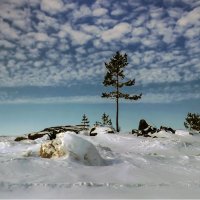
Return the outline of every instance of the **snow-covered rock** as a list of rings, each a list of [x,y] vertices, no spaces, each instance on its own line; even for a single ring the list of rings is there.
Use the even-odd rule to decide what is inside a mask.
[[[46,142],[41,145],[40,154],[41,157],[46,158],[56,158],[64,156],[74,159],[84,164],[97,166],[104,165],[104,161],[101,157],[95,146],[91,143],[83,138],[76,135],[72,132],[65,132],[67,133],[62,133],[58,134],[56,139],[51,141]]]
[[[174,137],[174,134],[171,132],[167,132],[163,130],[160,131],[152,134],[151,133],[151,137],[164,138],[170,138]]]
[[[113,134],[115,132],[113,128],[109,126],[96,126],[98,127],[93,127],[90,131],[90,136],[96,136],[98,134],[108,134],[106,133],[110,134]]]
[[[175,134],[177,135],[184,136],[189,136],[190,134],[188,131],[184,130],[176,130]]]
[[[67,154],[68,152],[67,150],[63,148],[63,146],[62,141],[58,139],[53,139],[55,140],[48,141],[42,144],[40,150],[40,156],[44,158],[58,158],[63,156]]]
[[[135,135],[122,133],[116,134],[106,134],[105,127],[99,127],[97,136],[93,137],[73,133],[69,132],[57,134],[56,142],[59,143],[54,145],[66,154],[58,159],[44,159],[39,156],[39,152],[42,144],[46,144],[45,138],[27,143],[29,140],[14,142],[15,137],[0,137],[0,199],[11,199],[15,198],[22,199],[36,198],[40,199],[59,198],[82,198],[86,199],[97,198],[151,198],[170,199],[189,198],[187,199],[199,198],[200,194],[199,186],[200,184],[200,135],[174,134],[163,131],[158,133],[158,138],[144,137],[138,137]]]

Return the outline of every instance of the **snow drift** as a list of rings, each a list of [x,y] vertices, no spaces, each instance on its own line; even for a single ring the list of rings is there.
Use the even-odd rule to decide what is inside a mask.
[[[62,133],[57,135],[58,146],[64,153],[62,157],[57,156],[51,159],[41,158],[39,154],[41,146],[46,143],[48,138],[46,137],[33,141],[25,141],[15,142],[13,137],[0,137],[0,198],[57,198],[150,198],[199,198],[200,194],[200,135],[190,135],[185,131],[178,131],[177,134],[170,134],[162,131],[156,134],[158,138],[149,138],[139,137],[129,134],[104,134],[104,129],[99,128],[96,136],[77,135],[74,133]]]
[[[41,145],[40,152],[40,156],[46,158],[56,158],[60,157],[65,156],[68,158],[71,158],[81,162],[82,163],[88,165],[94,165],[99,166],[104,164],[104,162],[94,145],[86,140],[76,135],[75,136],[73,132],[68,132],[64,133],[61,133],[57,135],[57,139],[50,141],[47,142]]]

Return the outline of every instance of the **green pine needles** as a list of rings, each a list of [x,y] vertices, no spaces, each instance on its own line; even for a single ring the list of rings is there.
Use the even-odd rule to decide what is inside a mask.
[[[118,133],[119,131],[119,99],[123,99],[135,101],[141,98],[142,94],[138,95],[132,95],[125,93],[122,92],[122,88],[125,87],[129,87],[134,85],[135,83],[135,79],[133,79],[125,81],[126,76],[125,78],[124,70],[125,68],[128,64],[127,58],[127,54],[120,54],[119,50],[115,55],[111,58],[109,63],[105,63],[106,71],[106,75],[105,75],[103,83],[105,87],[106,87],[110,86],[114,88],[114,90],[110,92],[106,93],[102,93],[102,98],[108,98],[115,99],[116,103],[116,129]]]
[[[82,122],[81,123],[83,124],[84,128],[88,128],[89,126],[89,121],[86,115],[84,114],[82,117]]]
[[[184,123],[184,125],[187,129],[191,130],[198,131],[200,132],[200,115],[197,113],[188,113]]]

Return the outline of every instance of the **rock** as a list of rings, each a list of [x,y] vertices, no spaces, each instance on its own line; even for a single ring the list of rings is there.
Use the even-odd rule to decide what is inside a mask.
[[[28,139],[33,140],[40,138],[47,134],[47,132],[34,132],[36,133],[32,133],[28,134]]]
[[[69,134],[62,133],[58,134],[56,139],[46,142],[41,145],[40,152],[40,156],[44,158],[58,158],[64,156],[67,158],[73,159],[83,164],[87,165],[96,166],[100,166],[105,164],[98,151],[94,145],[90,142],[77,135],[72,132],[67,133]]]
[[[50,140],[51,140],[55,139],[57,134],[64,132],[71,131],[77,133],[75,134],[79,134],[79,132],[85,130],[83,131],[87,130],[82,126],[84,125],[79,125],[73,126],[69,125],[67,126],[59,126],[46,128],[43,130],[38,132],[30,133],[24,136],[18,137],[14,140],[17,141],[19,141],[27,139],[31,140],[35,140],[39,138],[41,138],[45,135],[48,135]]]
[[[41,131],[45,131],[50,132],[56,134],[68,131],[72,131],[76,133],[77,134],[81,131],[86,129],[84,127],[80,125],[81,126],[76,125],[78,126],[73,126],[67,125],[69,126],[58,126],[54,127],[46,128],[43,130]]]
[[[21,136],[17,137],[16,137],[14,141],[18,141],[27,140],[28,138]]]
[[[172,132],[174,135],[176,131],[170,127],[160,126],[160,131],[163,130],[167,132],[168,131]]]
[[[96,136],[97,134],[98,133],[94,131],[96,131],[96,127],[92,127],[94,128],[91,128],[89,135],[92,136]]]
[[[99,126],[91,128],[89,135],[91,136],[95,136],[99,133],[111,134],[115,134],[114,129],[113,128],[108,126],[109,127],[105,126],[107,127],[97,127]]]
[[[139,125],[138,130],[142,130],[146,129],[149,125],[147,123],[144,119],[141,119],[139,123]]]
[[[43,158],[58,158],[63,156],[66,155],[66,149],[65,151],[62,147],[62,143],[61,140],[55,139],[56,140],[49,141],[42,144],[40,150],[40,156]]]
[[[138,136],[139,131],[136,129],[132,129],[132,133],[131,131],[132,134],[137,134]]]
[[[137,129],[141,132],[138,133],[138,137],[140,135],[147,137],[149,137],[148,133],[149,135],[149,133],[152,134],[156,132],[158,130],[156,128],[151,126],[143,119],[141,119],[139,123],[139,128]]]
[[[139,123],[138,131],[137,129],[133,129],[132,132],[132,134],[136,134],[137,136],[150,137],[152,136],[148,134],[152,134],[158,131],[157,130],[156,128],[151,126],[143,119],[141,119]]]

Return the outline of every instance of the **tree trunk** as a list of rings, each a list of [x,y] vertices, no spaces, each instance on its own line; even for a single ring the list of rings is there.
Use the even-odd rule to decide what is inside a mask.
[[[120,131],[119,128],[119,120],[118,122],[119,114],[119,98],[116,98],[116,131],[119,132]]]
[[[116,87],[117,85],[117,89],[116,104],[116,131],[119,132],[119,80],[118,73],[120,72],[117,72],[117,83]]]

